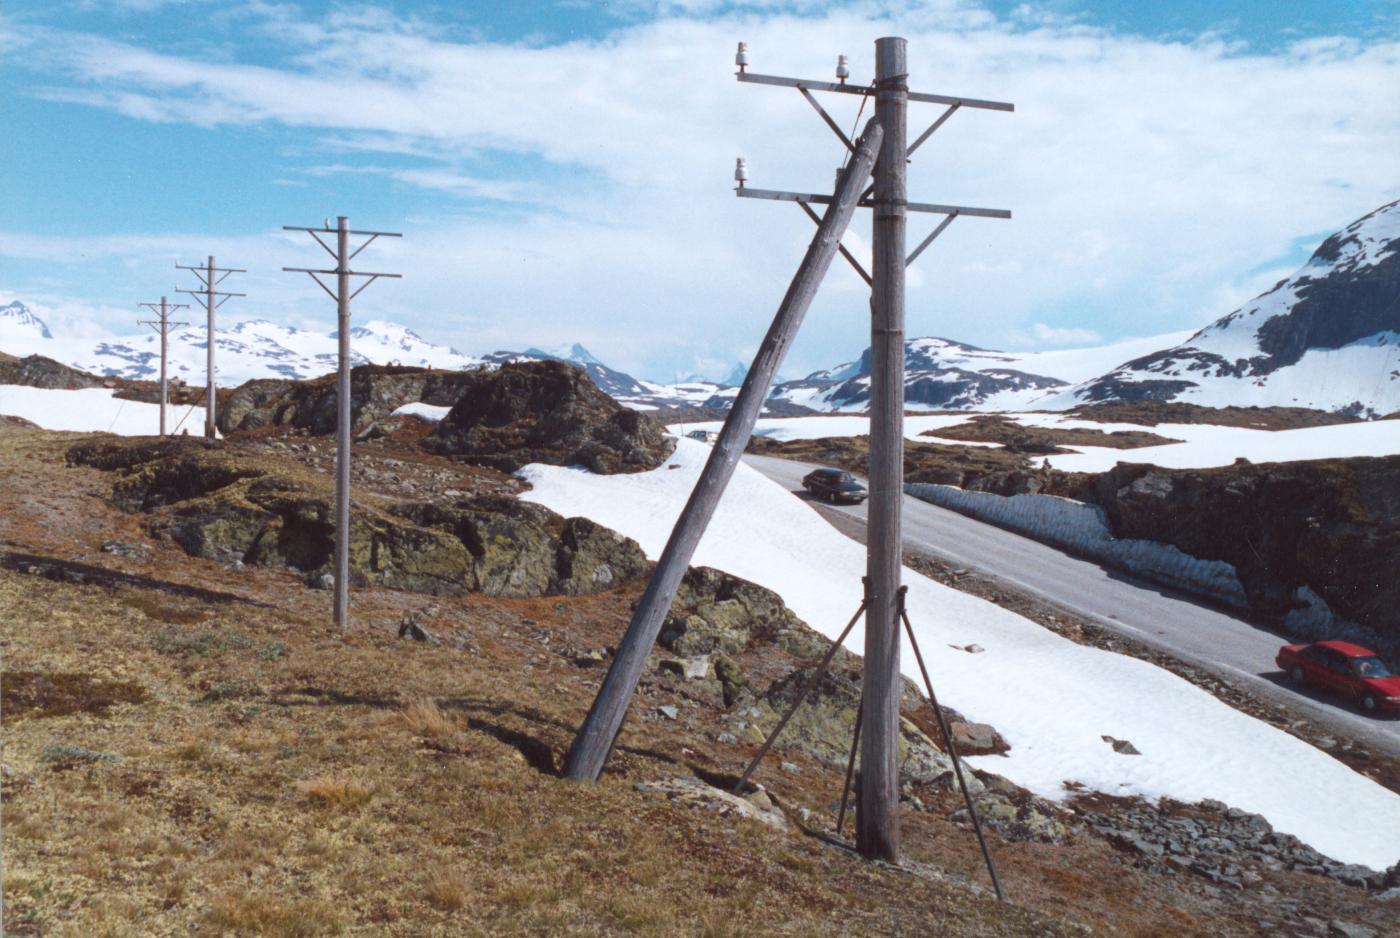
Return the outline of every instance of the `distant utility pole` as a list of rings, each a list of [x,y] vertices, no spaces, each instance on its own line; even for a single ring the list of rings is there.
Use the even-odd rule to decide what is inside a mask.
[[[160,336],[160,402],[159,435],[163,437],[166,433],[168,398],[167,366],[168,358],[168,333],[171,326],[187,326],[187,322],[171,322],[168,316],[176,310],[189,308],[187,304],[169,304],[163,295],[158,303],[141,303],[140,306],[150,309],[158,314],[159,320],[143,320],[138,323],[152,326]]]
[[[850,151],[852,142],[812,95],[812,90],[875,98],[875,118],[885,131],[869,198],[859,204],[874,209],[872,271],[868,273],[847,253],[843,253],[871,288],[870,470],[869,475],[865,657],[861,715],[861,779],[856,846],[864,857],[896,861],[899,851],[897,742],[899,729],[902,542],[905,270],[959,215],[1009,219],[1010,211],[908,202],[906,186],[907,158],[962,107],[1012,112],[1010,103],[909,92],[907,82],[906,39],[888,36],[876,40],[876,80],[873,86],[846,84],[849,71],[844,55],[838,59],[837,84],[748,73],[747,50],[742,44],[736,60],[738,81],[796,88]],[[907,141],[907,104],[910,100],[944,105],[947,109],[911,145]],[[905,254],[906,212],[941,214],[945,217],[911,253]],[[806,204],[829,202],[829,197],[739,187],[738,196],[798,202],[809,215],[815,215]]]
[[[336,519],[334,623],[342,629],[348,629],[349,541],[349,500],[351,444],[351,390],[350,301],[376,280],[382,278],[401,278],[401,274],[350,270],[349,262],[379,237],[401,237],[401,233],[351,230],[346,216],[338,216],[336,228],[331,228],[328,222],[321,228],[284,226],[284,230],[305,231],[336,260],[335,269],[316,269],[284,267],[284,271],[307,273],[337,303],[338,341]],[[321,275],[335,275],[337,287],[333,290],[321,279]],[[351,292],[351,277],[368,277],[366,281]],[[367,237],[354,251],[349,247],[350,237]],[[320,235],[336,235],[336,246],[334,250]]]
[[[232,273],[241,273],[247,270],[217,268],[214,256],[208,256],[206,266],[189,266],[176,263],[176,268],[192,271],[201,282],[202,290],[177,290],[193,296],[202,296],[205,302],[206,314],[206,407],[205,436],[212,440],[216,434],[216,381],[215,358],[215,310],[232,297],[243,297],[247,294],[220,291],[215,288]]]

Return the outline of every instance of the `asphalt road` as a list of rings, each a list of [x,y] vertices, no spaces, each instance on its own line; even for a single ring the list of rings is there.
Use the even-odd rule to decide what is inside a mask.
[[[1070,556],[1050,546],[906,495],[902,514],[906,548],[942,559],[994,578],[1119,633],[1160,649],[1183,661],[1244,684],[1263,699],[1286,706],[1292,712],[1376,750],[1400,758],[1400,719],[1372,718],[1355,711],[1350,703],[1292,686],[1274,663],[1274,656],[1285,640],[1276,633],[1180,594]],[[791,490],[802,493],[800,479],[815,466],[784,459],[747,455],[744,461]],[[864,524],[867,506],[823,506]]]

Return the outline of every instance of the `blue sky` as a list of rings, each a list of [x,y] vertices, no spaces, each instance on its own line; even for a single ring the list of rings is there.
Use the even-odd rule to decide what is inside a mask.
[[[755,186],[828,188],[840,147],[795,94],[733,82],[733,41],[749,41],[755,70],[827,78],[837,52],[850,53],[857,78],[869,73],[875,36],[908,35],[914,88],[1017,101],[1016,115],[958,114],[919,154],[910,172],[911,198],[1012,208],[1012,223],[959,220],[910,274],[909,330],[1003,348],[1074,345],[1201,326],[1289,272],[1322,236],[1400,194],[1393,153],[1400,152],[1400,6],[1395,2],[964,2],[823,4],[812,2],[270,4],[89,0],[77,3],[7,4],[0,37],[10,87],[4,114],[12,159],[0,185],[0,295],[40,306],[60,332],[129,332],[135,306],[179,284],[172,265],[212,253],[251,271],[230,314],[329,329],[332,311],[323,294],[278,269],[316,258],[279,228],[347,213],[354,224],[405,232],[367,263],[404,272],[403,282],[377,284],[357,302],[356,317],[397,319],[429,338],[472,352],[581,341],[611,364],[660,379],[695,370],[721,374],[754,349],[812,231],[794,207],[734,200],[729,177],[735,155],[747,156]],[[857,355],[868,337],[862,285],[847,271],[834,269],[785,372],[801,373]],[[852,251],[868,250],[863,219],[847,238]],[[849,126],[855,102],[830,103]]]

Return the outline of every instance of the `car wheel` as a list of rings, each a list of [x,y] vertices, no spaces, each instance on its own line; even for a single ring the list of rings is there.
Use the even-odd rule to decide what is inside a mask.
[[[1368,713],[1375,713],[1379,708],[1379,701],[1373,693],[1368,692],[1363,695],[1360,700],[1360,705],[1362,710]]]
[[[1305,677],[1304,672],[1300,665],[1294,665],[1289,672],[1290,678],[1293,683],[1300,685],[1305,684]]]

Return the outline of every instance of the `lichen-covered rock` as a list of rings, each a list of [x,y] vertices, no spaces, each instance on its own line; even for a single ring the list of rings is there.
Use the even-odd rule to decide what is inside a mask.
[[[674,443],[652,417],[622,406],[595,386],[581,369],[560,361],[510,363],[493,372],[476,372],[436,431],[422,442],[425,448],[435,453],[465,457],[475,463],[512,472],[531,462],[582,466],[596,473],[634,472],[655,468],[671,453]]]
[[[779,747],[797,749],[835,768],[844,769],[848,757],[861,694],[858,657],[842,649],[833,660],[833,667],[823,674],[804,702],[796,711],[776,742]],[[898,750],[901,779],[914,782],[936,782],[952,772],[952,760],[910,719],[901,717]],[[756,706],[757,713],[750,728],[759,740],[764,739],[797,698],[814,672],[810,667],[793,672],[770,687]],[[902,710],[915,714],[921,705],[921,700],[911,685],[905,682]]]
[[[731,655],[739,653],[756,639],[770,639],[798,657],[820,657],[830,642],[811,629],[786,607],[778,594],[754,583],[709,567],[691,567],[685,575],[660,634],[660,644],[679,655],[688,656],[712,653]]]
[[[441,504],[410,502],[387,505],[352,503],[349,548],[352,582],[433,594],[473,592],[516,597],[597,593],[643,574],[648,564],[638,544],[584,518],[564,519],[544,507],[507,497],[485,496]],[[196,442],[106,442],[72,447],[69,462],[119,471],[112,498],[123,511],[149,514],[151,533],[171,539],[190,554],[222,562],[290,567],[306,573],[311,583],[329,569],[335,545],[330,479],[294,466]]]
[[[217,418],[220,430],[225,433],[277,425],[287,425],[318,434],[334,433],[337,419],[337,375],[329,374],[312,380],[256,379],[237,387],[221,405]],[[351,370],[351,409],[353,426],[356,432],[388,416],[406,403],[423,402],[439,406],[452,406],[467,390],[479,384],[479,372],[444,371],[406,366],[361,365]]]
[[[596,592],[644,575],[648,568],[645,557],[634,540],[586,518],[578,517],[565,520],[556,557],[556,578],[562,592],[567,594]]]
[[[637,783],[635,787],[639,792],[661,795],[674,802],[719,815],[725,818],[737,817],[755,821],[782,831],[788,831],[789,825],[782,812],[761,789],[747,797],[741,797],[707,784],[693,775],[654,781]]]
[[[100,387],[104,386],[104,379],[78,370],[41,355],[32,355],[22,358],[0,357],[0,384],[15,385],[46,389],[78,389]]]

